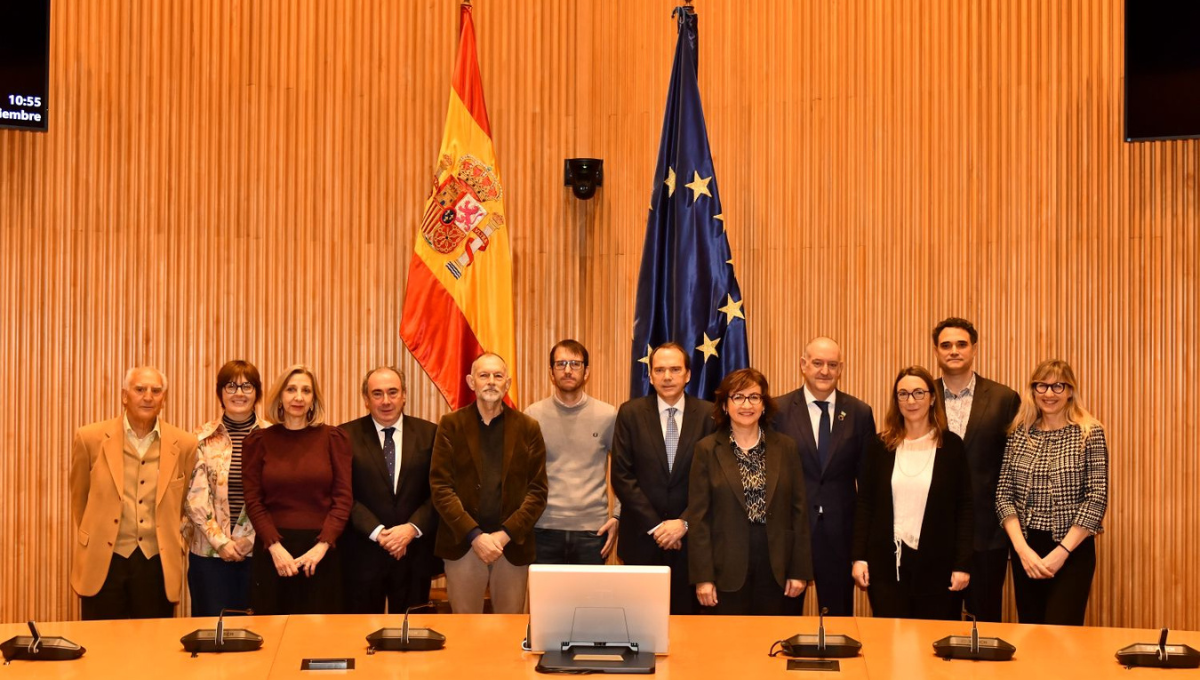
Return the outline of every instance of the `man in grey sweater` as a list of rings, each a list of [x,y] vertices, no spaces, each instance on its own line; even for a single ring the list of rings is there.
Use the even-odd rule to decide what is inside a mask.
[[[539,422],[546,445],[546,464],[549,492],[546,508],[535,526],[537,564],[604,564],[616,541],[620,509],[616,501],[610,516],[608,505],[608,460],[617,409],[607,403],[590,397],[583,391],[590,374],[588,351],[580,342],[568,339],[555,344],[550,353],[550,374],[553,385],[552,395],[528,407],[525,413]]]

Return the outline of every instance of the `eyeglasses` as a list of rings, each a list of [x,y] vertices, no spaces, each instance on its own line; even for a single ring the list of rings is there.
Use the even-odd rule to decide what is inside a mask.
[[[239,383],[229,382],[224,385],[224,392],[231,395],[240,391],[249,395],[254,394],[255,390],[254,386],[250,383]]]
[[[1034,382],[1031,386],[1033,390],[1039,394],[1044,394],[1051,390],[1054,394],[1062,394],[1070,385],[1064,382],[1047,383],[1045,382]]]
[[[922,401],[931,393],[927,390],[921,389],[915,389],[917,390],[907,391],[903,390],[896,392],[896,398],[898,402],[904,402],[909,400],[918,401]]]
[[[757,406],[763,402],[763,396],[759,393],[745,394],[739,393],[730,396],[729,399],[739,406],[742,406],[748,403],[753,406]]]
[[[551,363],[553,368],[560,371],[565,371],[568,367],[576,371],[584,369],[584,362],[580,360],[559,360]]]

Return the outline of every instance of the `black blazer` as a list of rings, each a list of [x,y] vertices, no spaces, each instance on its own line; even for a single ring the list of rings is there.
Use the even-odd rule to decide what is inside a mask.
[[[380,524],[386,528],[409,522],[421,529],[422,537],[410,543],[405,558],[416,568],[425,569],[430,576],[440,572],[440,565],[432,553],[439,520],[430,503],[429,472],[436,425],[428,421],[407,415],[403,416],[403,432],[400,451],[400,471],[397,489],[393,491],[380,442],[372,419],[369,415],[340,425],[350,440],[353,454],[352,479],[354,500],[350,525],[338,545],[346,551],[347,557],[343,562],[343,570],[358,572],[368,576],[381,572],[394,560],[383,548],[369,539],[370,533]]]
[[[685,395],[682,427],[673,468],[668,472],[665,444],[657,408],[657,395],[652,395],[628,401],[619,408],[614,427],[611,480],[615,494],[621,502],[618,551],[621,560],[631,564],[652,564],[658,562],[660,550],[654,540],[646,533],[663,521],[682,518],[687,521],[688,489],[694,446],[699,440],[713,432],[712,403]]]
[[[713,582],[719,591],[737,591],[744,585],[749,563],[749,523],[742,479],[728,432],[716,432],[701,440],[695,448],[690,478],[689,505],[690,531],[689,574],[691,583]],[[782,590],[787,579],[813,580],[813,572],[803,473],[796,442],[789,437],[766,429],[766,525],[769,559],[774,577]]]
[[[973,513],[968,471],[961,438],[948,430],[943,436],[943,444],[935,453],[930,489],[923,518],[918,552],[919,558],[914,573],[918,574],[917,592],[928,591],[941,592],[949,587],[951,571],[969,572],[973,551]],[[872,581],[882,578],[895,578],[892,478],[896,458],[895,451],[886,449],[882,441],[876,436],[869,445],[858,498],[853,541],[852,560],[867,560]]]
[[[842,563],[848,563],[856,504],[857,482],[867,444],[875,436],[876,426],[871,408],[864,402],[839,390],[835,398],[835,413],[831,413],[832,423],[829,460],[823,470],[818,463],[816,441],[802,387],[776,400],[780,409],[775,419],[775,429],[795,440],[799,448],[807,486],[808,515],[811,528],[815,531],[819,515],[828,535],[842,538],[836,542],[842,553],[835,558]]]
[[[996,492],[1007,440],[1007,428],[1016,417],[1020,404],[1020,396],[1008,387],[977,375],[975,391],[968,423],[963,439],[970,474],[975,512],[974,550],[988,550],[1004,548],[1008,545],[1007,535],[993,513],[988,510],[994,507]],[[944,400],[944,384],[939,379],[935,384],[938,398]]]

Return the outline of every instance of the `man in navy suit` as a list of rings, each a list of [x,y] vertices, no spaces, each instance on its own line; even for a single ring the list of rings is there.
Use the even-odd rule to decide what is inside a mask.
[[[854,588],[850,556],[857,496],[857,482],[866,445],[877,431],[871,408],[860,400],[836,389],[844,367],[840,346],[830,338],[817,337],[805,347],[800,362],[804,386],[778,399],[780,410],[775,421],[777,430],[795,439],[799,446],[806,483],[816,588],[820,606],[834,616],[852,616],[854,612]]]
[[[619,525],[618,556],[628,565],[665,565],[671,567],[671,614],[696,614],[697,601],[688,577],[687,533],[690,521],[686,514],[693,448],[698,441],[714,431],[713,403],[685,395],[684,390],[690,379],[690,358],[682,346],[670,341],[657,347],[649,356],[650,378],[655,394],[630,400],[618,409],[613,437],[611,483],[621,506],[622,517]]]
[[[1003,528],[995,518],[995,495],[1007,440],[1007,429],[1016,416],[1020,405],[1020,397],[1012,389],[978,375],[973,369],[979,334],[970,321],[950,316],[935,327],[932,336],[942,377],[935,385],[946,409],[949,429],[962,438],[970,475],[975,516],[974,554],[971,566],[971,583],[963,593],[968,611],[982,621],[1000,621],[1002,613],[1002,591],[1008,568],[1009,543]]]

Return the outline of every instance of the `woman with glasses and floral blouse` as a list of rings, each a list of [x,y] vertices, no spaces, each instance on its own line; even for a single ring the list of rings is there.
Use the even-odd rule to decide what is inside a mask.
[[[689,481],[689,573],[700,604],[712,613],[735,615],[772,615],[799,614],[800,595],[813,575],[803,472],[797,444],[791,438],[767,429],[776,409],[770,397],[767,379],[758,371],[749,367],[728,374],[716,391],[713,415],[717,431],[696,443]]]
[[[969,475],[962,440],[948,429],[944,408],[937,398],[933,376],[922,366],[901,369],[894,382],[882,433],[868,444],[858,495],[852,551],[852,575],[857,585],[867,591],[874,616],[893,618],[960,619],[953,593],[968,586],[973,547],[973,518]]]
[[[1011,428],[997,488],[996,512],[1014,547],[1013,576],[1019,622],[1082,626],[1096,563],[1094,535],[1100,533],[1107,505],[1108,453],[1103,425],[1082,406],[1076,393],[1077,383],[1072,369],[1065,361],[1051,360],[1039,364],[1022,393],[1022,404]]]
[[[195,432],[199,442],[196,461],[185,503],[186,517],[182,533],[190,547],[188,576],[192,616],[217,616],[223,608],[242,609],[248,608],[251,577],[250,562],[255,533],[245,511],[242,472],[242,443],[248,434],[267,424],[256,416],[255,409],[263,393],[258,369],[248,361],[234,360],[221,367],[216,378],[216,393],[222,408],[222,416],[206,423]]]

